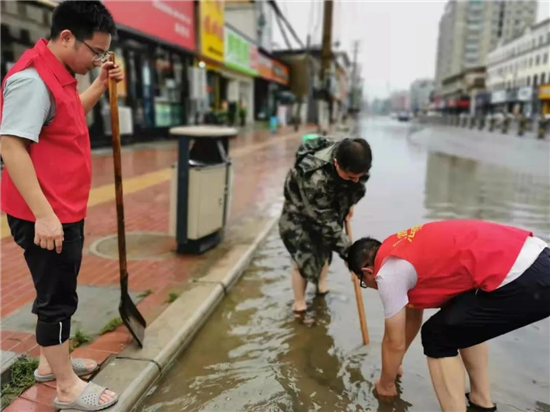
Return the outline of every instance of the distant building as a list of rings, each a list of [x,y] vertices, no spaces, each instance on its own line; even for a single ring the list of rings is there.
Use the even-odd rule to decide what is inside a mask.
[[[539,101],[540,89],[550,82],[550,18],[527,29],[523,35],[507,43],[501,43],[488,56],[487,78],[486,85],[491,97],[491,103],[494,108],[502,109],[509,112],[517,113],[521,112],[528,116],[541,110],[541,105]]]
[[[426,109],[430,102],[434,89],[434,81],[431,79],[420,79],[415,81],[411,84],[410,91],[410,101],[411,111],[415,113]]]

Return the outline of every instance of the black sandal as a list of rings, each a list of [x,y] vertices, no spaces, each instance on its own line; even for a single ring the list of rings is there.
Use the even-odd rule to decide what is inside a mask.
[[[493,403],[493,407],[489,408],[478,405],[474,403],[470,400],[470,393],[466,393],[465,395],[468,401],[468,408],[476,411],[483,412],[493,412],[497,411],[497,405]]]

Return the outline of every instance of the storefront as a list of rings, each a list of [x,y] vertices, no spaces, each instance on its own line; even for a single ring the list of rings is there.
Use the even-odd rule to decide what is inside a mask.
[[[533,88],[529,86],[527,87],[523,87],[518,89],[517,95],[517,99],[519,104],[519,112],[529,118],[536,112],[537,107],[536,94]]]
[[[224,11],[224,5],[223,1],[207,0],[199,1],[200,31],[200,60],[198,65],[204,67],[207,71],[207,111],[215,111],[223,109],[227,100],[226,92],[227,88],[227,81],[220,75],[223,69],[224,59],[225,22]]]
[[[475,115],[478,116],[483,116],[487,115],[490,109],[491,97],[491,93],[485,92],[481,92],[476,94],[475,101]]]
[[[188,93],[187,68],[192,64],[196,43],[193,2],[122,1],[107,0],[103,2],[111,12],[117,24],[118,35],[112,41],[111,49],[116,53],[117,63],[123,67],[126,80],[118,85],[121,131],[124,142],[167,137],[167,127],[188,123]],[[54,4],[34,2],[1,2],[2,12],[2,80],[10,68],[26,49],[31,48],[39,38],[48,38]],[[92,146],[96,147],[110,144],[110,129],[108,95],[104,95],[97,106],[87,116]],[[97,69],[84,76],[77,76],[79,92],[85,90],[98,75]]]
[[[194,2],[121,1],[113,0],[103,0],[106,6],[112,14],[117,24],[118,35],[113,47],[117,57],[117,62],[125,67],[126,81],[119,85],[119,97],[121,106],[129,108],[134,127],[132,141],[148,140],[152,138],[167,137],[167,129],[172,126],[189,124],[191,104],[190,98],[189,69],[193,64],[196,47]],[[101,110],[102,118],[106,120],[105,114],[108,110],[108,102],[105,96],[95,110]],[[105,135],[109,125],[104,124],[103,130],[92,129],[94,135]],[[139,7],[139,13],[135,12]]]
[[[451,97],[447,98],[445,106],[447,111],[452,114],[459,114],[464,113],[469,111],[470,105],[470,98],[466,96],[459,97]]]
[[[40,38],[48,39],[50,32],[50,24],[53,12],[53,5],[42,4],[37,2],[0,1],[1,15],[1,81],[3,82],[5,76],[10,69],[26,50],[33,47]],[[81,76],[77,74],[78,86],[78,90],[81,92],[87,89],[94,77],[90,75]],[[96,120],[94,113],[89,113],[87,120],[88,126],[92,126]]]
[[[539,86],[539,91],[538,95],[541,105],[541,109],[540,113],[547,118],[550,118],[550,84],[546,84]]]
[[[280,93],[288,89],[288,68],[283,64],[269,57],[263,53],[259,53],[258,62],[258,76],[254,82],[255,110],[255,120],[268,120],[273,116],[278,116],[279,102],[278,97]]]
[[[496,91],[492,92],[491,97],[491,110],[493,114],[497,113],[498,112],[506,112],[506,99],[507,95],[505,90],[498,90],[500,91]]]
[[[258,74],[258,50],[256,46],[242,35],[238,33],[232,28],[225,26],[224,53],[224,58],[225,68],[221,73],[227,80],[227,100],[231,112],[236,104],[238,119],[244,117],[245,123],[250,123],[254,121],[254,79]]]

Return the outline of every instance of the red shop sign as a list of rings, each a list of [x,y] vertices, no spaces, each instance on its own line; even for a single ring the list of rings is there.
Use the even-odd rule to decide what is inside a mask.
[[[193,5],[193,1],[177,1],[155,0],[144,1],[124,0],[104,0],[103,2],[112,14],[116,23],[138,31],[192,51],[196,50],[195,27],[195,22]]]

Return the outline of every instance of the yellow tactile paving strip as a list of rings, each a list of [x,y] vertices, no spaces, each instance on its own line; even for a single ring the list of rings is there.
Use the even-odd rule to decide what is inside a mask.
[[[124,195],[132,194],[167,181],[171,179],[173,170],[172,168],[167,168],[157,171],[148,173],[123,180]],[[247,155],[255,151],[296,138],[297,134],[293,133],[285,136],[274,136],[261,143],[248,145],[231,150],[230,156],[234,159]],[[115,193],[114,184],[108,184],[91,189],[88,204],[88,208],[115,200]],[[10,236],[10,230],[8,225],[6,216],[2,214],[0,225],[0,239]],[[299,134],[305,133],[301,131]]]

